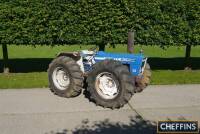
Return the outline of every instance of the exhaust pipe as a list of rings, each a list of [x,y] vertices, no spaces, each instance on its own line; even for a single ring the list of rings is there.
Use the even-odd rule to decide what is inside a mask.
[[[134,32],[133,31],[129,31],[128,34],[128,38],[127,51],[129,53],[133,53],[134,47]]]

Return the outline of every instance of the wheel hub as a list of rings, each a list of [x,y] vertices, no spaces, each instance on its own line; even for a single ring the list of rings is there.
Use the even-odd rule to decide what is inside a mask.
[[[118,94],[118,90],[115,80],[113,79],[111,74],[107,72],[106,72],[99,74],[96,79],[95,86],[96,84],[97,93],[102,97],[106,99],[111,99],[115,98]]]
[[[53,72],[52,78],[55,85],[59,90],[67,90],[65,89],[69,86],[70,82],[69,75],[67,72],[66,73],[62,67],[57,67]]]

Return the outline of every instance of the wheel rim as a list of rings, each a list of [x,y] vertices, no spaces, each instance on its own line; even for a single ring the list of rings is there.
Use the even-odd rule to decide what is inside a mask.
[[[63,69],[65,68],[59,67],[58,67],[54,69],[52,77],[54,84],[59,90],[66,90],[68,87],[70,83],[69,74]]]
[[[119,93],[119,91],[117,87],[116,80],[113,79],[113,75],[112,74],[107,72],[102,72],[104,73],[100,73],[96,78],[95,85],[97,93],[103,98],[106,99],[114,99]]]

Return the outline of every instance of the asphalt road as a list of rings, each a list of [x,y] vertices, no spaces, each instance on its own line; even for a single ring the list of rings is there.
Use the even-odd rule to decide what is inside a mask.
[[[105,109],[95,105],[86,98],[85,98],[83,94],[75,98],[68,99],[59,97],[54,95],[47,89],[24,89],[0,90],[0,133],[3,134],[76,134],[106,134],[113,133],[117,134],[148,133],[156,133],[156,121],[161,120],[198,120],[200,123],[200,85],[176,85],[172,86],[149,86],[144,92],[134,95],[128,104],[123,108],[116,110]]]

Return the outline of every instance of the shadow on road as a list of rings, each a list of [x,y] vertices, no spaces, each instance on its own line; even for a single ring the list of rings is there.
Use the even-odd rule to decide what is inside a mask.
[[[65,129],[60,132],[53,132],[52,130],[50,134],[66,134],[70,133],[75,134],[148,134],[152,134],[156,133],[156,126],[155,122],[151,122],[147,120],[142,119],[142,117],[140,116],[136,116],[134,117],[130,117],[130,120],[128,124],[118,123],[119,122],[115,123],[108,120],[110,119],[107,119],[103,121],[96,122],[92,122],[92,125],[89,124],[91,124],[88,119],[82,121],[81,125],[70,132],[69,130]]]
[[[82,123],[72,130],[70,130],[64,129],[58,132],[54,131],[49,132],[51,133],[45,133],[48,134],[153,134],[157,133],[157,126],[156,122],[148,121],[150,120],[145,120],[139,115],[138,115],[134,117],[128,117],[130,118],[129,123],[125,124],[117,122],[112,122],[108,120],[110,119],[106,119],[103,121],[99,121],[91,122],[87,119],[83,120]],[[166,118],[166,120],[170,121],[179,120],[183,121],[187,121],[187,119],[183,117],[180,117],[176,119]],[[199,130],[200,132],[200,129]]]
[[[49,63],[52,61],[52,58],[26,58],[24,59],[10,59],[8,63],[9,69],[10,67],[10,72],[17,73],[38,72],[42,72],[47,71]],[[148,60],[152,70],[183,70],[185,66],[184,58],[179,57],[173,58],[164,58],[154,57],[150,57]],[[192,57],[190,61],[190,66],[191,64],[192,69],[197,70],[195,69],[200,69],[200,58],[196,57]],[[3,62],[4,61],[0,60],[0,74],[3,70]]]

